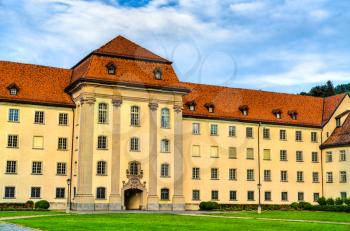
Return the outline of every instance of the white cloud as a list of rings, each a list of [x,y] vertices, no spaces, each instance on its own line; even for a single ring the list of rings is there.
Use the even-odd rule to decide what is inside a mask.
[[[248,14],[261,10],[265,7],[265,3],[261,1],[256,1],[258,2],[250,2],[234,3],[230,5],[230,9],[235,13],[243,14],[250,13]]]

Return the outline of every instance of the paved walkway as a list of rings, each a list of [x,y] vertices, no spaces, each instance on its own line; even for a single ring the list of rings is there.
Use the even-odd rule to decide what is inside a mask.
[[[66,216],[71,214],[44,214],[42,215],[32,215],[16,216],[4,217],[0,217],[0,222],[3,221],[18,219],[24,219],[38,217],[42,217],[59,216]]]
[[[179,215],[189,216],[206,217],[222,218],[227,219],[244,219],[248,220],[250,219],[274,221],[282,221],[293,222],[312,223],[330,224],[349,225],[350,227],[350,222],[344,222],[330,221],[312,220],[307,220],[291,219],[273,218],[268,218],[250,217],[243,217],[225,216],[216,215],[202,214],[188,214],[184,213]]]

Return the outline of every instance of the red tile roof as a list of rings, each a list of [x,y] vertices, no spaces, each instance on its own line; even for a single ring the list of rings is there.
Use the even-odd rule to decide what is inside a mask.
[[[36,65],[19,63],[4,61],[0,61],[0,101],[27,102],[25,103],[44,104],[70,106],[75,106],[70,95],[64,92],[65,87],[70,83],[71,70]],[[19,88],[18,95],[10,95],[9,91],[7,87],[12,84],[14,84]]]
[[[341,93],[343,94],[340,94],[324,98],[324,109],[322,123],[323,125],[327,123],[342,101],[347,94],[345,93]]]
[[[350,144],[350,115],[349,113],[343,124],[341,127],[337,127],[328,138],[322,145],[321,148],[340,147],[345,146],[349,146]]]

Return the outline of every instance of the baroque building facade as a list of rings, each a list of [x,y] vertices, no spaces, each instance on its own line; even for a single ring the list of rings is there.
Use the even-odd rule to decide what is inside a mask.
[[[350,197],[350,184],[348,179],[350,157],[350,99],[347,93],[325,98],[180,82],[170,62],[123,37],[119,36],[89,54],[70,69],[66,69],[0,61],[0,167],[3,171],[0,176],[0,202],[21,202],[44,199],[49,201],[53,209],[64,209],[67,205],[74,210],[118,210],[131,209],[154,210],[173,210],[198,209],[199,202],[212,200],[220,203],[255,204],[259,201],[264,204],[288,204],[295,201],[306,201],[314,203],[318,197]]]

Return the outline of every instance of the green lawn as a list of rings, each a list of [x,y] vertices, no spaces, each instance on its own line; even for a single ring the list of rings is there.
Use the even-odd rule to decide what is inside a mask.
[[[165,231],[178,230],[226,230],[264,230],[288,230],[292,231],[299,230],[315,230],[319,231],[328,230],[345,230],[349,231],[350,225],[323,224],[317,223],[311,223],[272,221],[250,219],[246,220],[242,219],[218,218],[212,217],[200,217],[165,214],[135,214],[117,213],[115,214],[74,215],[51,217],[40,217],[25,219],[10,220],[9,222],[26,226],[43,230],[100,230],[160,230]]]
[[[23,216],[34,215],[52,214],[58,214],[63,213],[65,212],[53,211],[0,211],[0,218],[3,217]]]
[[[258,215],[256,211],[249,211],[245,212],[235,212],[231,213],[219,214],[218,215],[230,216],[243,217],[251,217],[255,218],[259,217],[266,218],[280,218],[287,219],[308,220],[331,221],[346,222],[350,222],[350,213],[331,212],[315,211],[263,211],[260,215],[259,213]]]

